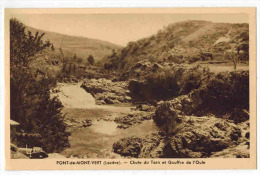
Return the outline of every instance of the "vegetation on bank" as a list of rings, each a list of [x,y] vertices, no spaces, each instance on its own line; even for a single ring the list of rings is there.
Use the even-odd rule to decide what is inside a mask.
[[[50,98],[50,89],[54,87],[56,83],[56,78],[49,76],[40,70],[32,66],[36,55],[43,51],[52,45],[49,41],[43,41],[42,39],[44,35],[37,32],[33,36],[30,31],[26,31],[25,26],[16,19],[10,19],[10,68],[11,106],[11,119],[20,123],[22,131],[20,136],[24,135],[22,133],[27,136],[23,137],[18,140],[18,146],[23,147],[27,146],[31,147],[36,146],[42,147],[46,152],[59,152],[69,146],[68,136],[71,134],[66,131],[66,125],[64,122],[64,117],[61,113],[62,105],[60,101],[56,98]],[[27,137],[29,135],[34,136],[33,138]]]
[[[147,76],[143,76],[141,80],[131,80],[129,83],[129,89],[131,93],[133,99],[146,101],[157,100],[167,100],[183,95],[191,93],[190,96],[195,98],[204,101],[207,106],[211,105],[212,107],[216,106],[218,101],[218,106],[224,106],[228,109],[231,104],[235,106],[232,107],[239,107],[248,108],[249,94],[249,71],[238,71],[228,72],[214,73],[209,71],[209,69],[200,66],[196,66],[191,68],[185,68],[176,66],[166,70],[162,70],[158,72],[153,73],[149,73]],[[240,107],[237,103],[241,103]]]
[[[184,95],[179,96],[168,101],[162,102],[158,104],[156,111],[153,117],[153,119],[159,128],[167,135],[174,136],[179,129],[179,125],[181,116],[185,115],[206,116],[213,115],[219,118],[223,118],[228,119],[234,123],[239,123],[247,121],[249,118],[249,71],[235,71],[233,72],[228,72],[210,75],[208,79],[206,80],[197,79],[197,81],[201,81],[200,86],[191,90],[190,92]]]

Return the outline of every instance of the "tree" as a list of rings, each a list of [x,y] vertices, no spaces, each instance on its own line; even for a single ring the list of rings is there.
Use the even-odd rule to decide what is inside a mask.
[[[76,73],[76,66],[75,62],[73,66],[74,74]]]
[[[165,134],[167,138],[171,135],[172,135],[176,134],[179,130],[178,123],[178,115],[173,106],[170,102],[165,102],[161,104],[157,107],[154,117],[153,115],[153,119],[156,124]]]
[[[93,65],[95,61],[93,56],[91,55],[89,55],[88,60],[88,62],[92,65]]]
[[[54,45],[52,43],[51,47],[52,51],[55,51]]]
[[[237,36],[238,40],[237,47],[237,53],[239,57],[242,57],[239,59],[247,61],[249,60],[249,32],[248,30],[246,31],[241,33]],[[243,52],[241,56],[240,51],[244,51]]]
[[[117,55],[115,48],[114,50],[113,48],[111,58],[118,56]]]
[[[249,58],[249,35],[248,31],[245,31],[236,36],[234,40],[231,41],[232,45],[231,46],[231,51],[225,53],[228,58],[228,59],[232,60],[233,66],[234,66],[234,70],[236,70],[239,60],[248,60]],[[242,56],[241,55],[240,51],[243,51]]]
[[[77,57],[76,52],[73,57],[74,61],[76,61]]]
[[[165,135],[165,146],[163,151],[164,153],[164,157],[168,157],[172,155],[172,147],[170,143],[171,141],[171,136],[172,136],[178,133],[181,129],[180,124],[180,120],[178,119],[178,115],[173,106],[170,102],[164,102],[158,106],[156,110],[155,115],[153,115],[153,119],[156,124]]]
[[[66,57],[65,57],[62,49],[61,46],[59,50],[62,58],[62,64],[63,64],[62,68],[62,72],[65,72],[66,66],[68,61]]]
[[[30,61],[32,61],[34,55],[45,48],[50,46],[50,42],[48,41],[47,41],[43,43],[42,38],[45,34],[46,33],[41,33],[43,34],[39,35],[39,32],[36,32],[34,36],[33,36],[31,32],[29,30],[26,34],[25,27],[25,26],[17,20],[15,19],[11,19],[10,22],[10,45],[11,43],[10,58],[12,63],[21,64],[26,67]]]
[[[69,68],[67,73],[70,74],[71,72],[72,67],[72,63],[70,62],[69,64]]]
[[[10,65],[11,107],[11,119],[19,122],[26,133],[31,133],[40,135],[37,145],[30,145],[33,146],[41,146],[46,152],[58,152],[69,146],[68,137],[70,135],[66,130],[66,125],[63,117],[61,114],[61,110],[62,106],[58,99],[50,97],[50,89],[56,85],[55,79],[45,76],[37,77],[34,69],[30,67],[31,62],[33,62],[36,54],[42,50],[51,46],[50,41],[43,42],[42,38],[44,34],[39,35],[37,31],[34,37],[30,31],[26,32],[25,26],[16,19],[10,19]]]
[[[237,54],[233,51],[229,51],[228,53],[226,50],[225,54],[225,58],[232,61],[234,68],[235,71],[237,67],[238,59]]]
[[[239,59],[239,54],[238,45],[237,43],[233,41],[231,47],[231,49],[230,50],[225,52],[225,57],[230,60],[232,61],[234,68],[234,70],[236,70]]]

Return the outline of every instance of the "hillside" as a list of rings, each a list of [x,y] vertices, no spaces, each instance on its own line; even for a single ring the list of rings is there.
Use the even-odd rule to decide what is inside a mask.
[[[249,28],[248,24],[215,23],[206,21],[192,21],[177,22],[169,25],[150,37],[141,39],[135,42],[129,42],[127,46],[116,53],[107,58],[107,64],[104,66],[109,69],[114,68],[129,70],[129,68],[139,61],[159,62],[168,62],[180,64],[181,63],[192,63],[197,61],[214,60],[220,61],[227,60],[226,55],[225,57],[226,52],[237,52],[235,47],[242,47],[241,51],[243,54],[241,60],[248,60],[248,48]]]
[[[30,27],[27,26],[27,30],[31,31],[33,35],[34,34],[38,31],[40,33],[45,33],[43,40],[49,40],[53,44],[55,49],[57,50],[61,47],[66,55],[72,57],[75,52],[77,56],[82,58],[83,60],[87,59],[89,55],[93,55],[96,61],[97,60],[98,60],[110,54],[111,54],[112,50],[121,48],[122,47],[108,42],[95,39],[92,39],[84,37],[79,37],[66,35],[48,31],[41,30]]]

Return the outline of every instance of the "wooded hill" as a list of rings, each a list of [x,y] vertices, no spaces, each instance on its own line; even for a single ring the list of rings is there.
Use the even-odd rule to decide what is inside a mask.
[[[245,23],[241,24],[221,23],[215,23],[207,21],[192,21],[187,21],[179,22],[171,24],[160,30],[155,34],[147,38],[144,38],[134,42],[129,42],[127,46],[117,52],[115,52],[106,59],[107,63],[105,65],[106,68],[127,69],[131,67],[139,61],[159,62],[163,62],[167,61],[179,64],[182,63],[192,63],[197,61],[212,60],[225,60],[229,59],[226,55],[226,53],[237,52],[238,48],[241,55],[241,60],[248,60],[249,25]]]

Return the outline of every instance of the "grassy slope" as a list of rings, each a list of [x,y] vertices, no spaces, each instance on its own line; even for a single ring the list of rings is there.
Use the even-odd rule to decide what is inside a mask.
[[[87,37],[82,37],[70,36],[53,32],[35,29],[30,27],[26,28],[34,34],[38,31],[40,32],[38,33],[45,33],[45,35],[42,39],[51,41],[56,49],[56,50],[61,47],[64,51],[66,55],[71,56],[73,56],[75,52],[77,56],[83,58],[83,59],[87,59],[90,54],[94,56],[95,60],[98,60],[102,58],[107,55],[111,54],[112,50],[121,48],[122,47],[108,42],[95,39],[85,38]]]

